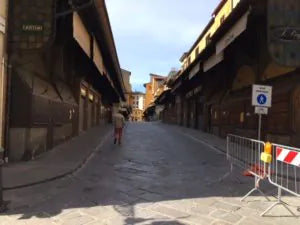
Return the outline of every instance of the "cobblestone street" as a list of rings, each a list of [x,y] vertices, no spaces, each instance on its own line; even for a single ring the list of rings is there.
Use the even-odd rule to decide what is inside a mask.
[[[242,171],[236,169],[230,174],[230,167],[224,154],[215,147],[221,143],[209,143],[201,140],[201,135],[190,129],[156,123],[129,123],[126,127],[122,146],[113,145],[112,137],[107,140],[87,165],[75,174],[56,181],[17,190],[6,191],[4,197],[11,202],[10,209],[7,213],[0,215],[0,225],[14,225],[25,224],[36,225],[51,224],[88,225],[132,225],[183,225],[187,224],[196,225],[223,225],[238,224],[243,225],[300,224],[300,219],[290,216],[289,212],[279,206],[273,210],[267,217],[259,217],[260,213],[273,203],[259,196],[252,196],[245,202],[240,201],[241,197],[253,187],[253,178],[241,176]],[[284,199],[295,213],[300,214],[297,209],[300,205],[299,199],[285,195]],[[270,195],[276,194],[276,189],[264,183],[261,188]],[[271,196],[272,201],[277,200]]]

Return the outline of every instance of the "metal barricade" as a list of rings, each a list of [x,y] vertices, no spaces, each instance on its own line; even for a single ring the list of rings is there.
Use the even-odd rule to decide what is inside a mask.
[[[266,168],[266,164],[260,160],[261,154],[264,150],[265,143],[264,142],[252,139],[229,134],[227,137],[227,158],[231,163],[231,169],[233,164],[245,170],[248,170],[250,174],[251,174],[255,177],[255,181],[254,188],[245,195],[240,201],[244,201],[248,197],[254,192],[257,191],[269,201],[270,201],[268,197],[260,190],[259,185],[260,181],[266,178],[268,174],[268,168]]]
[[[277,201],[266,210],[262,215],[263,216],[275,207],[275,206],[280,205],[284,206],[292,215],[296,216],[281,199],[282,194],[282,190],[287,192],[295,196],[300,197],[300,149],[281,145],[276,144],[272,144],[272,153],[273,161],[269,165],[269,169],[268,178],[270,183],[278,188],[278,197]]]

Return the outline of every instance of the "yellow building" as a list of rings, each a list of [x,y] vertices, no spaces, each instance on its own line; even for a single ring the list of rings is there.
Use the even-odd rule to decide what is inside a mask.
[[[211,37],[215,34],[218,29],[231,13],[241,0],[222,0],[215,10],[212,15],[212,18],[206,27],[200,35],[197,40],[188,52],[183,55],[180,60],[182,63],[182,67],[183,71],[189,67],[195,60],[205,49],[210,43],[211,41]]]
[[[143,121],[143,110],[137,109],[139,108],[134,108],[132,114],[132,121],[136,121],[138,122]]]

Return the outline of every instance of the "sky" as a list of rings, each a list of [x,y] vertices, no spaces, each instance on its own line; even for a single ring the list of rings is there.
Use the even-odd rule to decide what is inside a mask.
[[[140,91],[145,92],[143,84],[150,81],[149,73],[162,75],[166,75],[170,72],[171,68],[180,68],[180,64],[179,60],[183,53],[189,50],[211,18],[211,14],[221,0],[106,0],[107,7],[117,50],[121,67],[132,72],[131,81],[133,91]]]

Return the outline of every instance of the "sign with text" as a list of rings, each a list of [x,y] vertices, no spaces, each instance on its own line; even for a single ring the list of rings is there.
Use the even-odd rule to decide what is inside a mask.
[[[272,88],[271,86],[259,85],[253,85],[252,94],[252,105],[254,106],[263,107],[267,107],[267,108],[271,107],[272,99]]]
[[[255,114],[267,115],[268,113],[268,108],[264,107],[255,107]]]
[[[13,49],[22,50],[38,50],[43,48],[50,44],[54,41],[55,35],[56,26],[55,15],[55,5],[56,1],[52,0],[14,0],[11,4],[11,18],[12,18],[9,22],[9,43]]]

